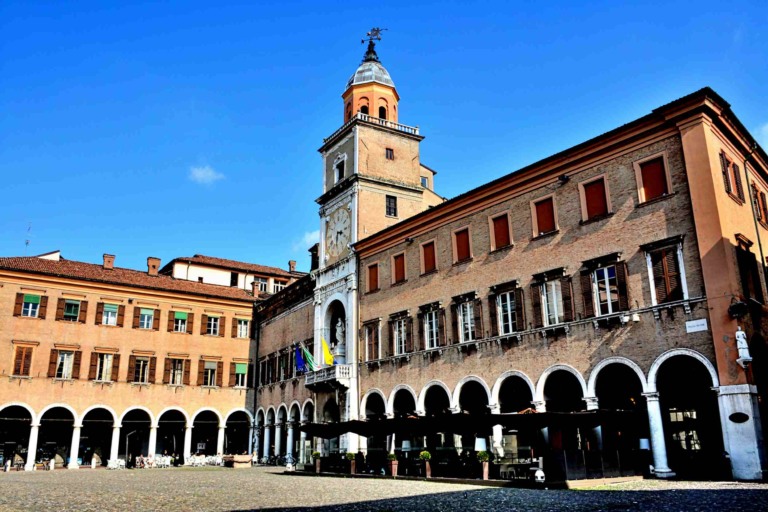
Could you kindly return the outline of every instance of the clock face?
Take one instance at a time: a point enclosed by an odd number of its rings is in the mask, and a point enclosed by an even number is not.
[[[329,257],[336,258],[345,251],[350,240],[350,232],[351,224],[349,212],[347,211],[346,207],[342,207],[330,214],[326,224],[326,250]]]

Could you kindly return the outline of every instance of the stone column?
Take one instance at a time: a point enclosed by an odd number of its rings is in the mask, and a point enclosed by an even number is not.
[[[183,452],[184,460],[184,464],[189,466],[192,453],[192,425],[185,425],[184,442]]]
[[[492,451],[499,457],[503,457],[504,453],[504,448],[502,444],[503,436],[503,427],[500,425],[494,425],[492,428]],[[491,414],[500,414],[500,405],[496,404],[491,407]]]
[[[595,449],[602,450],[603,446],[602,427],[598,425],[592,428],[592,434],[595,440],[596,445]],[[583,399],[585,402],[587,411],[596,410],[599,408],[599,403],[597,397],[584,397]]]
[[[68,469],[78,469],[79,467],[77,460],[79,456],[79,449],[80,441],[81,425],[74,425],[72,435],[70,447],[70,460],[67,466]]]
[[[253,426],[252,425],[249,429],[248,446],[248,454],[252,456],[254,449],[254,436],[255,430]]]
[[[306,449],[306,439],[307,437],[306,432],[302,431],[300,434],[299,460],[303,464],[307,464]]]
[[[264,459],[268,459],[270,454],[270,445],[271,441],[270,437],[271,433],[270,429],[270,425],[266,424],[264,429],[264,433],[263,456]]]
[[[261,432],[262,430],[258,423],[254,429],[253,444],[251,455],[255,451],[260,461],[261,457],[259,451],[260,442],[261,438]]]
[[[286,429],[287,427],[287,439],[286,454],[292,458],[294,454],[294,428],[293,423],[288,423]],[[294,459],[294,465],[296,462]]]
[[[546,412],[546,401],[534,401],[533,404],[535,408],[538,413],[542,413]],[[549,432],[548,427],[545,427],[540,430],[547,450],[549,447]]]
[[[217,455],[219,454],[223,454],[224,452],[225,430],[227,428],[224,426],[219,426],[218,429],[217,442],[216,451]]]
[[[35,462],[37,451],[38,438],[39,430],[39,424],[32,424],[30,431],[29,440],[27,454],[27,458],[25,466],[25,470],[28,471],[34,470],[35,466]]]
[[[157,426],[151,426],[149,432],[149,437],[147,455],[149,457],[153,457],[156,455],[157,447],[156,448],[157,440]]]
[[[274,442],[275,450],[275,456],[278,457],[282,454],[282,448],[281,444],[282,440],[282,423],[275,423],[275,438]]]
[[[742,480],[753,480],[758,481],[763,479],[763,473],[762,469],[765,465],[765,456],[757,391],[756,386],[749,384],[740,385],[726,385],[718,387],[718,401],[724,446],[730,458],[733,479]],[[739,423],[730,419],[733,414],[735,418],[741,416]]]
[[[109,460],[117,460],[119,457],[119,446],[121,426],[119,425],[114,425],[113,427],[111,444],[110,449],[110,453]]]
[[[646,397],[650,429],[653,458],[654,462],[655,474],[658,478],[671,478],[676,475],[668,466],[665,438],[662,416],[658,392],[642,393]]]

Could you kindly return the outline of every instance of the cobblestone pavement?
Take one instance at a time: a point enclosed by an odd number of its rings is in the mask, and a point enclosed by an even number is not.
[[[768,510],[768,485],[764,484],[641,481],[577,491],[494,488],[420,481],[285,475],[275,468],[236,470],[217,468],[174,468],[165,470],[134,470],[114,471],[82,469],[78,471],[30,472],[0,473],[0,510],[58,510],[183,511],[225,510],[316,511],[526,511],[530,510],[553,511],[691,511]]]

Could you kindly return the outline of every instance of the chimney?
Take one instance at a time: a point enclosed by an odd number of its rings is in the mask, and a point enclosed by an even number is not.
[[[293,273],[296,269],[296,261],[294,260],[289,260],[288,264],[289,272]]]
[[[311,266],[310,271],[319,269],[319,243],[315,243],[309,250],[311,257]]]
[[[147,264],[148,268],[147,272],[149,276],[157,276],[159,271],[160,263],[161,262],[160,258],[154,257],[147,257]]]
[[[112,270],[114,267],[115,256],[110,254],[103,254],[103,268],[105,269]]]
[[[254,279],[251,284],[252,286],[252,293],[254,297],[258,297],[259,296],[258,283],[256,280],[257,279]]]

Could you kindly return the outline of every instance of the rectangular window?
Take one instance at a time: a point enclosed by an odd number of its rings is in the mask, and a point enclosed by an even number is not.
[[[368,292],[372,292],[379,289],[379,268],[377,263],[372,265],[368,266]]]
[[[534,227],[535,236],[540,236],[555,231],[556,227],[554,205],[553,197],[549,197],[534,203],[535,226]]]
[[[511,241],[509,219],[508,215],[505,213],[496,217],[492,218],[492,241],[493,241],[491,250],[501,249],[511,245]]]
[[[583,195],[583,208],[584,208],[582,220],[586,221],[603,217],[609,213],[609,208],[605,181],[602,177],[598,179],[582,185],[581,188]]]
[[[235,363],[235,387],[246,387],[247,375],[247,363]]]
[[[464,228],[456,231],[453,235],[455,247],[455,262],[457,263],[469,260],[471,257],[471,252],[469,230],[468,228]]]
[[[639,202],[644,203],[670,194],[670,178],[664,154],[661,154],[633,163],[638,189]]]
[[[403,318],[404,319],[399,319],[392,322],[393,342],[395,355],[401,355],[407,353],[407,319]]]
[[[15,350],[13,370],[13,375],[18,376],[30,376],[31,360],[33,347],[27,346],[17,346]]]
[[[565,322],[561,280],[554,280],[541,283],[541,301],[544,325],[550,326]]]
[[[437,309],[432,311],[429,311],[423,314],[425,349],[431,349],[439,346],[439,324],[438,313]]]
[[[283,290],[287,285],[287,282],[281,281],[274,281],[273,288],[273,293],[276,293]]]
[[[150,358],[146,357],[136,357],[135,361],[133,381],[135,383],[148,384],[149,380]]]
[[[150,308],[141,308],[139,318],[139,328],[144,329],[153,329],[154,316],[155,310]]]
[[[56,366],[55,378],[60,379],[72,379],[72,373],[74,358],[74,351],[59,351]]]
[[[211,387],[216,386],[216,382],[217,362],[213,361],[205,361],[203,380],[203,386],[207,386]]]
[[[103,304],[102,321],[102,325],[117,326],[118,314],[118,310],[119,306],[115,304]]]
[[[436,264],[435,245],[434,241],[430,241],[423,244],[422,249],[423,273],[425,274],[436,270]]]
[[[398,254],[393,257],[393,274],[394,284],[404,282],[406,278],[405,275],[405,254]]]
[[[96,381],[107,382],[111,381],[112,371],[113,354],[97,353],[96,364],[97,362],[95,379]]]
[[[34,318],[38,317],[39,309],[40,305],[41,297],[37,295],[25,294],[23,296],[23,305],[21,313],[21,316]]]
[[[265,278],[257,277],[253,279],[255,280],[253,281],[257,283],[258,290],[261,292],[267,292],[268,282],[269,281]]]
[[[173,312],[174,318],[173,331],[179,333],[186,333],[187,331],[188,313],[176,311],[177,312]]]
[[[184,369],[184,359],[170,359],[169,380],[169,384],[177,386],[183,385]]]
[[[380,358],[379,351],[379,327],[377,322],[375,323],[366,324],[364,329],[367,354],[366,355],[366,360],[375,360]]]
[[[501,335],[508,335],[518,330],[517,325],[516,311],[515,292],[513,289],[512,291],[501,293],[496,298],[496,303],[500,336]]]
[[[458,327],[459,341],[463,343],[475,340],[474,309],[474,304],[471,300],[467,302],[464,302],[458,305],[457,309],[458,319]]]
[[[230,277],[230,286],[234,287],[238,287],[239,274],[236,272],[231,272]]]
[[[678,247],[673,246],[651,251],[647,255],[653,278],[653,284],[655,295],[655,303],[659,304],[684,299],[683,286],[681,276],[681,267],[678,254]]]
[[[220,331],[220,317],[208,316],[206,330],[206,334],[209,335],[218,336]]]
[[[421,184],[423,188],[429,188],[429,182],[427,177],[423,176],[421,178]]]
[[[80,314],[80,301],[67,299],[64,305],[63,320],[75,322],[79,320],[78,319]]]
[[[386,155],[386,159],[390,160],[394,160],[394,150],[391,148],[386,148],[385,155]]]
[[[345,177],[345,160],[340,160],[342,161],[337,162],[334,168],[335,169],[334,182],[335,183],[336,183]]]
[[[249,320],[241,319],[236,319],[237,325],[237,338],[249,338]]]
[[[593,299],[595,306],[595,312],[597,316],[611,314],[619,311],[619,295],[617,273],[616,265],[612,265],[604,268],[598,268],[592,272],[592,283]]]
[[[745,199],[740,170],[739,166],[733,162],[726,156],[724,152],[720,152],[721,166],[725,189],[727,193],[741,201]]]
[[[764,303],[761,281],[756,257],[750,250],[750,244],[740,241],[736,249],[736,258],[741,280],[742,294],[746,299],[752,299],[760,303]]]
[[[388,195],[386,197],[386,215],[392,217],[397,217],[397,197]]]

